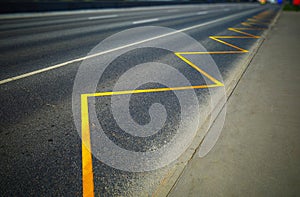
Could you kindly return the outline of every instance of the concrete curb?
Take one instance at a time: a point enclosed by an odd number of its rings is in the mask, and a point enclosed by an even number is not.
[[[168,196],[170,192],[175,186],[185,170],[187,165],[197,152],[205,137],[208,131],[201,136],[201,133],[206,130],[209,125],[209,120],[208,122],[209,117],[207,117],[206,121],[201,127],[198,132],[192,144],[185,154],[181,156],[177,163],[167,174],[161,182],[163,183],[157,187],[156,191],[150,196],[159,197]],[[243,64],[239,66],[237,70],[231,75],[234,76],[230,78],[225,81],[227,98],[227,102],[230,97],[252,61],[263,43],[269,33],[276,23],[281,14],[282,10],[281,8],[280,10],[272,21],[267,30],[265,30],[258,41],[251,48],[248,57],[243,60]],[[193,152],[191,155],[191,150]]]

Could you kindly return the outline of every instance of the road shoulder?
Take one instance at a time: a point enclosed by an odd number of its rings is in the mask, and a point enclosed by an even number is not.
[[[219,141],[210,154],[203,158],[195,154],[168,196],[287,196],[296,196],[300,191],[298,184],[300,180],[300,146],[299,142],[300,136],[299,127],[300,127],[298,111],[300,107],[298,100],[300,94],[298,85],[300,81],[299,56],[300,47],[299,43],[300,21],[299,13],[291,13],[283,12],[281,17],[257,53],[234,91],[227,104],[227,113],[225,125]]]

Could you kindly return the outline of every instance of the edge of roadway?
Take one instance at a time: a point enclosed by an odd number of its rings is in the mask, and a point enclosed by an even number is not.
[[[196,135],[190,147],[186,151],[177,161],[175,165],[172,166],[165,176],[160,182],[158,186],[153,192],[152,194],[148,194],[154,197],[163,197],[168,196],[169,193],[175,185],[182,174],[187,165],[195,154],[197,154],[199,148],[206,135],[209,131],[207,128],[209,123],[209,117],[207,117],[205,123],[201,126]],[[282,10],[281,8],[269,26],[267,30],[264,31],[260,38],[252,47],[248,55],[243,62],[243,63],[236,68],[233,69],[233,74],[225,81],[225,85],[227,97],[227,101],[229,99],[237,85],[246,71],[251,62],[257,53],[259,48],[260,48],[267,36],[278,20],[281,14]],[[206,128],[207,132],[203,134],[198,134],[205,132]]]

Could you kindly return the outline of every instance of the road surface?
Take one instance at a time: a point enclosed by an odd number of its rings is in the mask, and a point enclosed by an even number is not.
[[[90,51],[105,38],[126,29],[145,26],[157,26],[175,29],[187,34],[203,45],[208,52],[235,51],[231,53],[217,54],[213,53],[212,57],[221,72],[224,82],[231,77],[233,70],[239,68],[255,49],[260,38],[280,9],[276,6],[262,6],[254,4],[231,4],[164,6],[147,8],[141,8],[53,13],[6,15],[0,16],[0,63],[1,67],[0,78],[0,125],[1,183],[0,189],[2,196],[83,196],[83,190],[92,189],[96,196],[138,196],[157,195],[156,188],[160,185],[169,168],[174,168],[174,163],[162,169],[148,172],[129,172],[113,168],[92,157],[93,187],[84,185],[82,166],[83,154],[81,138],[74,122],[72,107],[72,97],[74,81],[80,65]],[[95,99],[97,116],[110,139],[120,146],[128,150],[142,152],[154,150],[168,143],[174,135],[178,125],[180,106],[173,92],[154,92],[147,94],[138,94],[131,97],[130,106],[130,114],[138,124],[145,125],[151,120],[148,111],[153,103],[162,103],[168,112],[167,123],[163,130],[153,137],[138,138],[123,132],[113,120],[110,105],[111,97],[99,98]],[[126,57],[120,56],[105,74],[97,86],[99,92],[112,91],[113,85],[122,74],[136,64],[155,60],[159,62],[171,64],[189,76],[192,86],[204,81],[195,70],[186,70],[186,62],[182,61],[167,50],[145,48],[129,52]],[[142,84],[141,89],[164,88],[160,84]],[[201,89],[195,91],[201,105],[203,96],[209,90]],[[255,30],[243,30],[237,28],[258,28]],[[168,75],[162,71],[161,76]],[[230,36],[241,36],[234,39]],[[221,38],[216,36],[228,36]]]

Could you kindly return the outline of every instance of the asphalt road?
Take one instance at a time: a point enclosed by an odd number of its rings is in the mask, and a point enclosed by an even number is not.
[[[238,51],[233,47],[213,40],[208,36],[248,36],[248,35],[228,30],[228,28],[252,27],[261,29],[246,31],[252,35],[262,35],[262,28],[267,28],[279,9],[277,6],[262,6],[254,4],[222,4],[177,6],[125,9],[115,10],[34,14],[30,15],[25,14],[0,16],[0,96],[0,152],[1,156],[0,173],[0,191],[3,196],[81,196],[83,188],[82,173],[82,142],[76,127],[72,107],[72,97],[74,81],[82,59],[99,43],[107,37],[126,29],[148,25],[166,27],[182,31],[195,39],[205,47],[207,51]],[[144,138],[131,135],[122,131],[113,119],[110,105],[112,97],[95,98],[96,113],[101,125],[107,136],[119,146],[127,150],[142,152],[152,151],[163,146],[169,142],[176,133],[180,116],[180,106],[173,91],[133,95],[130,99],[130,113],[135,122],[141,125],[145,125],[151,121],[148,111],[153,103],[159,103],[164,105],[167,113],[166,123],[161,131],[152,136]],[[149,172],[129,172],[113,168],[93,157],[92,161],[94,180],[94,191],[96,195],[109,196],[141,196],[152,195],[155,191],[168,167],[163,169]],[[132,50],[124,56],[119,56],[110,66],[98,83],[97,88],[98,92],[112,91],[115,83],[126,71],[137,64],[155,61],[161,63],[172,65],[183,73],[193,85],[201,84],[205,79],[179,59],[171,51],[160,49],[145,48],[137,50]],[[219,69],[225,82],[230,78],[233,70],[237,68],[248,58],[250,53],[242,53],[233,54],[213,54],[212,57]],[[238,38],[229,41],[232,45],[252,51],[259,38],[252,39]],[[200,89],[195,91],[200,104],[204,102],[208,89]],[[163,84],[155,83],[141,84],[140,89],[163,88]],[[252,24],[250,19],[264,12],[261,23]],[[168,73],[161,71],[156,74],[168,78]],[[124,43],[129,44],[136,39],[133,34],[133,39]],[[168,40],[172,42],[180,42],[176,40]],[[248,22],[244,27],[242,22]],[[184,51],[184,45],[179,51]],[[111,155],[117,154],[112,151]],[[144,39],[148,39],[146,34]]]

